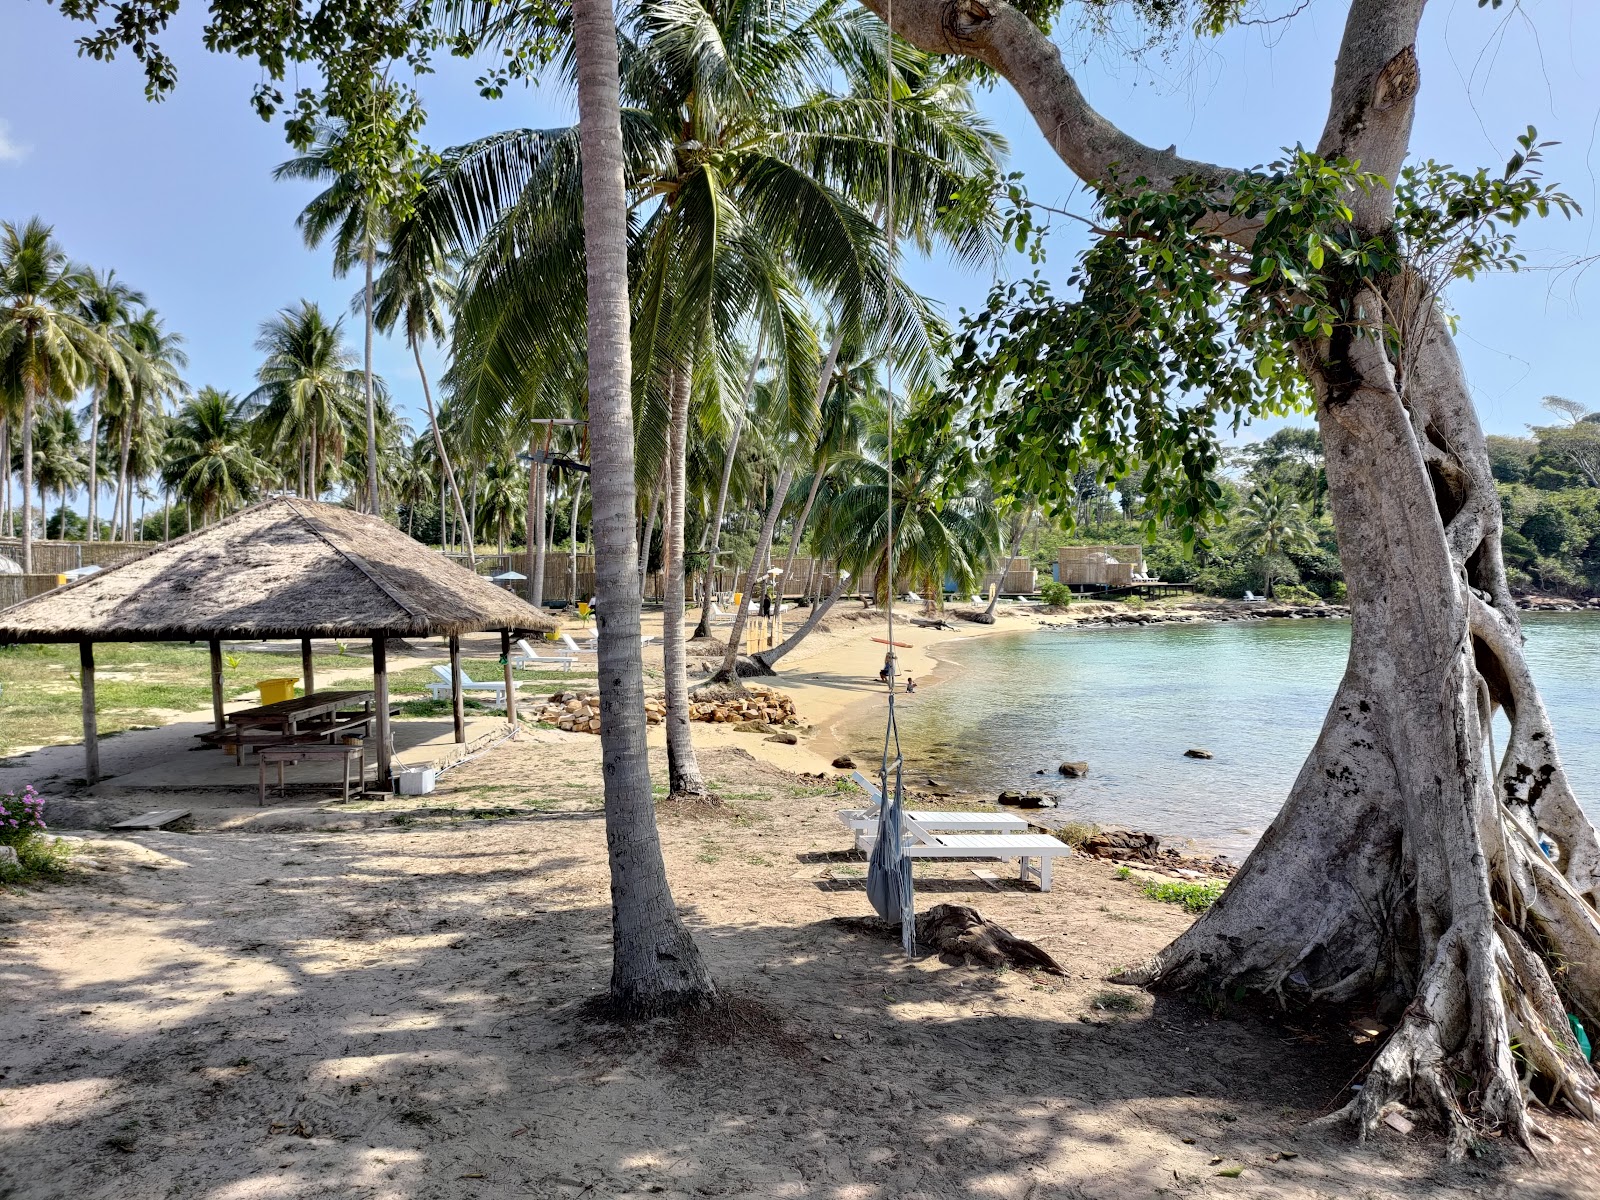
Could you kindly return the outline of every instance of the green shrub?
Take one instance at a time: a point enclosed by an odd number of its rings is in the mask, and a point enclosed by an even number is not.
[[[20,796],[12,791],[0,796],[0,844],[15,851],[18,863],[0,862],[0,884],[24,884],[44,876],[59,874],[64,870],[70,851],[67,844],[45,834],[44,801],[29,784]]]
[[[1296,584],[1288,584],[1274,588],[1275,598],[1292,603],[1314,603],[1320,599],[1316,592],[1304,586]]]
[[[1068,585],[1051,580],[1043,583],[1040,588],[1040,595],[1045,604],[1058,607],[1068,607],[1072,600],[1072,592]]]

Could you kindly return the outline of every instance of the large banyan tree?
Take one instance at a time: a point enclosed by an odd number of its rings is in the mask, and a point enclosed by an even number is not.
[[[979,0],[866,0],[904,39],[929,52],[966,56],[1008,80],[1027,104],[1052,147],[1099,196],[1095,240],[1074,269],[1071,300],[1058,300],[1042,278],[998,287],[958,344],[952,411],[1003,478],[1046,499],[1084,462],[1139,466],[1153,516],[1204,532],[1221,423],[1314,403],[1353,620],[1350,661],[1316,743],[1281,810],[1217,906],[1126,981],[1220,996],[1257,992],[1289,1004],[1375,1004],[1394,1028],[1341,1119],[1367,1133],[1394,1102],[1429,1111],[1449,1130],[1456,1155],[1490,1129],[1529,1142],[1534,1101],[1600,1120],[1600,1080],[1577,1046],[1569,1014],[1600,1030],[1600,844],[1564,773],[1550,722],[1529,671],[1500,552],[1501,513],[1484,442],[1440,297],[1447,282],[1515,262],[1509,228],[1571,201],[1541,180],[1532,130],[1503,172],[1460,172],[1429,162],[1406,166],[1421,71],[1415,45],[1425,0],[1352,0],[1338,51],[1327,121],[1314,149],[1295,148],[1269,168],[1248,170],[1196,161],[1139,143],[1089,106],[1041,25],[1053,13]],[[1146,15],[1227,23],[1239,2],[1145,3]],[[1509,740],[1494,747],[1490,718],[1499,709],[1509,717]],[[1023,201],[1017,232],[1036,219]]]

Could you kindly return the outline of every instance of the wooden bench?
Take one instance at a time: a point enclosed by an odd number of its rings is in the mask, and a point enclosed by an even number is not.
[[[278,770],[278,788],[281,795],[285,789],[284,766],[308,760],[342,761],[343,765],[341,803],[349,800],[352,760],[354,761],[358,786],[364,784],[364,745],[339,745],[281,742],[277,744],[261,747],[258,752],[259,786],[258,806],[264,806],[267,787],[267,763],[276,763]]]

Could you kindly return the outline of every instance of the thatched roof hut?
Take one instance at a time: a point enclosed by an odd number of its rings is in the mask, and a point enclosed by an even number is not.
[[[157,547],[143,555],[0,611],[0,643],[79,642],[88,779],[99,775],[94,706],[93,642],[203,640],[210,643],[214,724],[224,729],[221,641],[275,638],[301,639],[305,696],[315,693],[310,638],[372,639],[379,788],[388,788],[390,772],[386,638],[448,636],[457,741],[464,740],[459,653],[462,633],[500,630],[509,719],[515,723],[515,691],[508,651],[512,634],[557,629],[559,622],[500,587],[426,548],[379,518],[316,502],[281,497],[252,506],[208,528]]]
[[[135,641],[326,637],[353,638],[453,635],[486,630],[547,631],[560,623],[490,581],[432,551],[380,519],[332,505],[286,498],[259,503],[214,525],[153,549],[151,553],[0,611],[0,642]]]

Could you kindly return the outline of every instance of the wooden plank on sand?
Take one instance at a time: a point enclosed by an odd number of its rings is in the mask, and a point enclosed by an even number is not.
[[[136,816],[110,826],[111,830],[151,830],[160,829],[190,815],[190,810],[175,809],[156,811]]]

